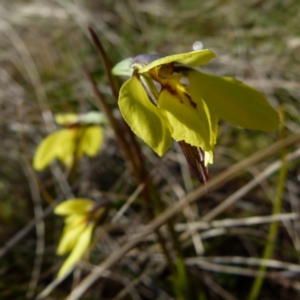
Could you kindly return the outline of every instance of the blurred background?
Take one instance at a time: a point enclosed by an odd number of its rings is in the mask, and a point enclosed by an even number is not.
[[[34,299],[52,283],[63,260],[55,254],[63,223],[62,219],[51,212],[51,204],[75,196],[95,199],[104,195],[114,203],[108,214],[108,224],[137,186],[109,127],[105,131],[105,141],[96,158],[82,158],[78,170],[78,177],[71,182],[65,179],[63,166],[57,163],[45,171],[35,174],[31,167],[32,158],[39,142],[49,133],[58,128],[53,121],[53,114],[65,112],[82,113],[98,109],[93,93],[83,71],[83,65],[88,68],[108,103],[116,109],[105,75],[103,64],[89,36],[87,26],[91,26],[100,38],[113,64],[127,57],[141,53],[174,54],[203,48],[215,51],[217,58],[201,68],[204,72],[235,77],[263,92],[274,107],[285,106],[285,136],[294,135],[300,131],[299,107],[300,91],[300,5],[298,0],[212,0],[208,1],[154,0],[150,1],[136,0],[115,1],[109,0],[55,0],[41,1],[19,0],[0,0],[0,143],[0,299]],[[194,256],[195,249],[210,263],[192,266],[203,292],[203,299],[246,299],[258,270],[258,264],[246,258],[261,258],[269,228],[270,221],[263,221],[265,216],[271,216],[279,178],[276,168],[238,196],[232,196],[280,159],[280,152],[254,167],[249,168],[232,181],[205,196],[186,214],[178,215],[175,220],[180,232],[185,231],[188,220],[199,221],[230,196],[234,198],[233,204],[219,211],[211,220],[258,218],[256,224],[250,225],[246,222],[227,228],[224,222],[216,229],[199,229],[197,235],[201,244],[195,245],[191,238],[182,239],[186,257]],[[299,252],[300,248],[300,187],[299,153],[292,147],[286,151],[294,155],[289,162],[281,209],[286,221],[280,223],[272,259],[281,262],[276,269],[269,268],[258,299],[298,299],[300,290]],[[167,283],[167,278],[155,240],[150,237],[144,244],[134,249],[81,299],[175,299]],[[191,174],[179,147],[174,144],[171,150],[161,159],[139,140],[146,158],[146,165],[160,191],[166,206],[171,205],[200,184]],[[279,140],[279,132],[266,133],[241,129],[221,121],[214,164],[209,167],[211,177]],[[123,243],[145,222],[141,201],[137,198],[119,220],[120,226],[100,240],[94,248],[89,265],[82,265],[83,273],[98,264]],[[65,299],[81,277],[75,274],[62,284],[55,285],[44,299]],[[124,293],[124,286],[135,280],[130,293]],[[100,228],[95,234],[100,237],[106,229]],[[41,222],[34,226],[35,220],[40,218]],[[283,263],[293,264],[293,270]],[[244,261],[233,260],[244,256]]]

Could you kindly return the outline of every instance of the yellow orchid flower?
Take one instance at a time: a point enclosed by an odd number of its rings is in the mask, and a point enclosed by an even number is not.
[[[42,170],[51,163],[52,160],[56,158],[60,160],[63,164],[69,167],[77,160],[85,154],[89,156],[96,156],[103,139],[103,135],[102,128],[98,125],[91,125],[94,124],[104,124],[103,115],[98,112],[91,112],[83,115],[71,114],[58,114],[54,116],[57,123],[66,127],[47,136],[39,145],[34,156],[33,163],[33,168],[39,171]]]
[[[57,251],[57,255],[63,255],[70,252],[70,254],[58,272],[58,277],[63,277],[82,257],[91,243],[92,233],[97,221],[104,211],[104,208],[96,209],[95,206],[95,202],[89,199],[69,199],[56,206],[55,211],[54,209],[55,214],[60,215],[65,217],[65,225],[59,244]]]
[[[199,158],[199,161],[204,161],[204,165],[211,163],[213,158],[212,154],[217,135],[219,119],[223,119],[233,124],[246,128],[267,131],[275,130],[279,124],[278,112],[268,103],[263,94],[238,80],[228,77],[219,77],[203,73],[194,68],[209,62],[215,55],[211,50],[199,50],[191,52],[162,57],[155,55],[142,54],[125,60],[116,65],[111,72],[116,75],[132,76],[122,86],[119,97],[119,107],[124,118],[135,134],[144,140],[161,157],[171,145],[173,139],[184,143],[186,152],[194,152],[186,147],[196,147],[205,151],[199,157],[205,154],[204,160]],[[161,88],[157,90],[157,82]]]
[[[145,141],[158,155],[162,156],[172,144],[172,138],[178,142],[193,172],[201,182],[205,183],[208,178],[207,164],[213,162],[213,151],[217,136],[219,118],[236,125],[247,128],[268,131],[275,130],[279,124],[279,115],[268,103],[263,94],[239,81],[229,77],[219,77],[203,73],[194,68],[209,62],[215,55],[211,50],[200,50],[191,52],[162,57],[155,55],[142,54],[125,60],[116,65],[111,72],[116,75],[132,76],[122,86],[119,96],[119,104],[120,110],[125,120],[129,125],[134,133]]]

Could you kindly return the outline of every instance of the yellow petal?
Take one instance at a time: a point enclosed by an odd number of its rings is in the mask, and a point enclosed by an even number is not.
[[[65,139],[62,141],[60,150],[58,154],[58,157],[61,162],[65,165],[69,167],[74,163],[75,153],[78,160],[82,155],[83,157],[83,152],[81,148],[79,147],[83,132],[83,127],[79,126],[71,128],[65,129],[66,131],[65,135]]]
[[[219,117],[233,124],[246,128],[267,131],[277,130],[279,123],[279,119],[277,111],[270,105],[262,93],[233,78],[227,77],[219,77],[195,71],[191,71],[187,73],[190,83],[190,88],[208,104],[209,108],[214,110]]]
[[[91,241],[92,233],[94,227],[94,223],[90,223],[81,234],[78,238],[77,242],[73,249],[73,250],[64,263],[60,269],[57,276],[60,278],[64,276],[69,270],[75,266],[75,265],[81,258],[89,246]]]
[[[213,162],[213,153],[212,151],[206,152],[205,150],[204,163],[206,167],[208,164],[212,164]]]
[[[55,118],[56,123],[63,126],[77,123],[79,119],[79,116],[77,114],[73,113],[67,113],[65,114],[55,114],[54,118]]]
[[[100,126],[95,125],[93,126],[89,126],[85,128],[81,138],[79,147],[81,148],[83,152],[90,156],[95,156],[98,152],[100,146],[103,140],[103,134],[102,130]]]
[[[192,52],[177,54],[163,57],[152,62],[139,70],[139,73],[143,73],[147,72],[151,69],[158,66],[174,62],[190,67],[195,67],[208,63],[212,58],[216,57],[214,53],[211,51],[206,49],[204,50],[192,51]]]
[[[172,143],[170,125],[166,117],[165,112],[151,103],[143,87],[137,78],[134,76],[125,82],[120,91],[119,102],[119,106],[122,114],[125,120],[129,125],[134,133],[145,141],[158,155],[162,156],[171,145]]]
[[[212,151],[215,141],[215,134],[212,129],[209,110],[204,102],[200,99],[192,99],[183,86],[179,84],[175,86],[173,85],[171,89],[165,88],[160,93],[158,101],[159,105],[162,109],[166,110],[169,121],[173,129],[172,136],[175,140],[179,141],[183,140],[187,143],[193,146],[200,147],[205,151]]]
[[[80,215],[89,213],[92,209],[95,204],[96,203],[92,200],[83,198],[78,198],[74,199],[71,199],[64,201],[56,206],[54,210],[54,213],[58,215],[70,215],[75,214]]]
[[[70,145],[68,144],[73,136],[72,130],[67,129],[63,129],[51,134],[44,139],[39,145],[34,156],[33,162],[33,166],[35,170],[40,170],[44,169],[48,165],[49,165],[54,158],[60,157],[64,157],[64,161],[66,161],[66,157],[70,155]]]
[[[65,225],[57,250],[57,254],[59,255],[63,255],[71,251],[74,247],[79,237],[85,229],[87,225],[87,222],[85,217],[81,216],[76,216],[76,218],[75,219],[73,215],[72,222],[69,220],[68,224]]]

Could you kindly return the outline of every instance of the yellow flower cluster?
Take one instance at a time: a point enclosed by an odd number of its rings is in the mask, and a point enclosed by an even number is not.
[[[84,254],[90,245],[93,231],[97,221],[103,213],[104,208],[97,209],[95,206],[95,202],[89,199],[84,199],[73,199],[67,200],[56,206],[55,211],[54,209],[55,214],[60,215],[65,217],[65,225],[59,244],[57,251],[57,255],[63,255],[70,252],[70,254],[60,269],[57,277],[63,277],[70,269],[74,267],[77,262]]]
[[[103,139],[103,134],[101,126],[93,124],[103,122],[103,115],[97,112],[92,112],[83,115],[69,114],[57,114],[55,117],[57,123],[65,127],[47,136],[39,145],[34,156],[33,165],[34,169],[39,171],[42,170],[50,164],[52,160],[56,158],[60,160],[65,166],[70,167],[74,164],[74,162],[80,158],[85,154],[89,156],[96,156]]]
[[[238,80],[228,77],[220,77],[200,72],[194,68],[207,63],[216,56],[211,50],[200,50],[191,52],[162,57],[144,54],[124,60],[115,66],[112,71],[116,75],[132,76],[122,86],[119,96],[119,107],[124,118],[135,134],[144,140],[158,155],[162,156],[172,144],[172,138],[178,142],[182,141],[186,144],[203,149],[205,153],[205,165],[212,162],[212,155],[217,136],[219,118],[223,119],[233,124],[246,128],[267,131],[271,131],[277,129],[279,125],[279,119],[277,111],[269,104],[263,94]],[[157,90],[157,83],[161,86]]]

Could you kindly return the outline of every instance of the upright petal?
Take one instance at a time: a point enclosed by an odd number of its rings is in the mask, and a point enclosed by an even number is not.
[[[139,70],[140,73],[144,73],[155,67],[165,64],[171,63],[175,62],[186,66],[189,67],[195,67],[208,63],[211,59],[216,57],[214,53],[211,51],[207,49],[203,50],[201,50],[184,53],[166,56],[153,61],[149,64]]]
[[[145,141],[158,155],[162,156],[171,145],[172,144],[171,133],[171,129],[165,114],[163,111],[151,103],[143,87],[137,78],[134,76],[125,82],[120,91],[119,102],[119,106],[122,114],[125,120],[129,125],[134,133]]]
[[[268,102],[262,93],[233,78],[227,77],[219,77],[195,71],[189,71],[187,75],[189,79],[191,87],[197,87],[198,94],[202,97],[209,107],[215,111],[219,117],[233,124],[246,128],[267,131],[277,130],[279,123],[279,117],[277,112]]]

